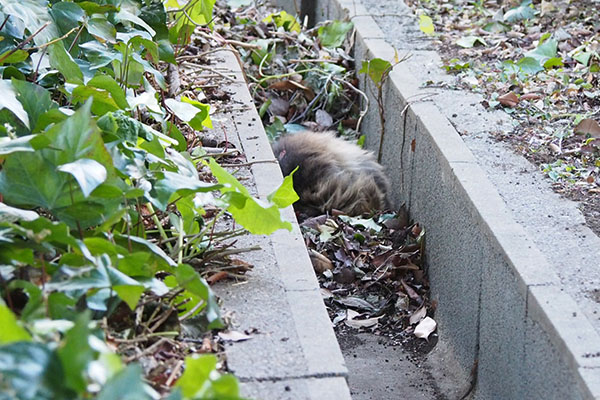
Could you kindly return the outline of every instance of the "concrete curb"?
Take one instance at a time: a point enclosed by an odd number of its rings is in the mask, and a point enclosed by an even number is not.
[[[475,365],[478,378],[474,398],[501,398],[600,399],[600,336],[572,298],[563,291],[558,277],[521,226],[515,222],[505,203],[451,123],[427,98],[427,92],[406,65],[398,64],[391,73],[384,88],[385,120],[384,152],[382,159],[393,182],[393,196],[397,203],[408,203],[412,218],[424,224],[427,231],[427,256],[433,295],[438,302],[436,314],[441,338],[450,343],[462,367],[469,370]],[[380,58],[392,61],[395,51],[375,21],[359,0],[303,0],[301,10],[310,10],[311,24],[321,20],[351,18],[356,27],[355,54],[358,69],[362,60]],[[378,111],[372,105],[362,125],[374,132],[381,131]],[[370,104],[376,104],[371,83],[361,78],[361,87],[370,97]],[[367,134],[367,148],[379,148],[379,135]],[[399,4],[399,13],[409,15]]]
[[[215,290],[222,298],[224,310],[234,310],[233,323],[235,330],[252,332],[250,341],[229,343],[226,348],[228,368],[242,381],[242,395],[259,399],[304,399],[309,400],[332,399],[351,399],[346,379],[348,373],[321,296],[319,286],[292,208],[284,210],[284,218],[293,224],[293,232],[279,231],[270,236],[244,236],[237,241],[236,247],[261,245],[261,251],[243,254],[239,257],[255,266],[247,282],[238,285],[230,284],[216,285]],[[244,183],[254,195],[265,199],[282,181],[282,176],[255,108],[236,57],[225,49],[214,58],[233,80],[222,87],[231,97],[227,104],[233,105],[213,116],[215,130],[242,151],[249,162],[260,161],[249,166],[240,168],[238,177],[245,179]]]

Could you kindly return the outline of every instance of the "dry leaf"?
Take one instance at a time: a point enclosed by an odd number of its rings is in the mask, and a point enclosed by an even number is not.
[[[290,106],[288,101],[282,98],[276,97],[271,97],[271,103],[269,107],[268,108],[270,112],[274,115],[279,116],[286,116],[288,112]]]
[[[421,233],[422,229],[419,225],[420,224],[415,224],[412,229],[412,233],[416,238]]]
[[[415,324],[419,322],[424,318],[426,317],[427,311],[425,306],[423,306],[413,313],[410,317],[409,321],[411,325]]]
[[[556,6],[550,1],[542,0],[541,5],[541,12],[540,16],[544,16],[556,10]]]
[[[377,324],[379,320],[383,316],[373,318],[363,319],[354,319],[361,314],[349,308],[347,311],[345,324],[351,327],[356,328],[366,328],[371,327]]]
[[[325,110],[320,109],[315,112],[315,122],[324,128],[329,128],[332,124],[333,126],[333,119],[330,114],[325,111]]]
[[[238,342],[247,340],[251,339],[251,336],[247,335],[244,333],[237,331],[226,331],[222,332],[219,332],[218,335],[221,339],[225,341]]]
[[[535,93],[526,93],[528,94],[523,94],[520,98],[520,100],[537,100],[542,98],[543,97],[539,94]]]
[[[515,93],[511,92],[508,93],[501,96],[497,99],[503,106],[510,107],[514,107],[519,103],[519,99]]]
[[[581,121],[574,129],[575,133],[588,134],[592,137],[596,138],[600,138],[600,124],[596,121],[592,119],[586,118]]]
[[[333,293],[331,291],[325,288],[320,288],[320,292],[323,300],[329,299],[334,297]]]
[[[312,249],[309,249],[309,255],[314,269],[317,274],[321,274],[327,270],[332,270],[334,267],[333,263],[325,256]]]
[[[283,81],[278,81],[273,83],[268,86],[268,89],[281,90],[295,90],[298,88],[297,87],[292,81],[288,80],[281,80]]]
[[[210,276],[206,279],[209,284],[212,285],[217,282],[223,279],[225,279],[229,276],[228,272],[224,271],[220,271]]]
[[[437,326],[436,321],[429,317],[425,317],[415,328],[414,335],[419,338],[428,339],[429,335],[435,331]]]

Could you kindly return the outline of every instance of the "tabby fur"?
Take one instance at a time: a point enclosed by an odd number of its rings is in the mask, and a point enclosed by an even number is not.
[[[389,182],[381,165],[377,163],[373,154],[348,141],[338,138],[332,132],[318,132],[306,131],[300,133],[284,136],[273,145],[274,153],[279,162],[283,174],[288,175],[297,167],[299,167],[293,176],[294,188],[300,199],[295,205],[296,210],[308,216],[313,216],[336,210],[352,216],[360,215],[389,207],[387,196]]]

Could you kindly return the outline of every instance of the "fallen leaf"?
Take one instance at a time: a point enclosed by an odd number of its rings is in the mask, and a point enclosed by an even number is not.
[[[398,299],[396,300],[395,307],[397,311],[404,311],[408,310],[410,301],[408,296],[402,292],[398,292]]]
[[[512,92],[510,92],[506,94],[499,97],[497,98],[498,102],[504,106],[509,107],[515,107],[519,102],[519,98]]]
[[[329,299],[333,297],[333,293],[329,290],[325,288],[320,288],[320,292],[322,297],[324,300]]]
[[[556,10],[556,6],[550,1],[541,0],[541,12],[540,16],[542,16],[542,17]]]
[[[224,271],[220,271],[210,276],[206,279],[209,284],[211,285],[223,279],[225,279],[229,276],[228,272]]]
[[[427,311],[425,306],[423,306],[416,311],[410,316],[409,321],[411,325],[418,323],[426,317]]]
[[[419,27],[422,32],[430,36],[434,34],[435,30],[434,26],[433,21],[429,16],[425,15],[420,15],[419,18]]]
[[[575,133],[588,134],[592,137],[596,138],[600,138],[600,124],[596,121],[592,119],[586,118],[581,121],[574,129]]]
[[[401,279],[401,283],[406,292],[410,298],[416,301],[420,301],[421,299],[417,292],[402,280]]]
[[[284,99],[277,97],[271,97],[271,103],[269,107],[268,108],[270,112],[274,115],[279,116],[286,116],[288,112],[290,106],[288,101]]]
[[[296,90],[298,87],[296,83],[290,80],[283,80],[272,83],[268,87],[268,89],[281,90]]]
[[[537,100],[542,98],[543,97],[539,94],[535,93],[526,93],[528,94],[523,94],[520,98],[520,100]]]
[[[483,38],[476,36],[465,36],[456,41],[456,44],[464,48],[471,48],[477,45],[477,44],[485,46],[487,46],[487,44]]]
[[[376,311],[375,307],[371,304],[365,300],[361,298],[353,296],[348,297],[336,300],[347,307],[363,311],[373,312]]]
[[[415,328],[414,335],[419,338],[428,339],[429,335],[436,330],[437,324],[433,319],[429,317],[425,317]]]
[[[327,270],[332,270],[334,267],[333,263],[325,256],[312,249],[309,249],[309,255],[314,269],[317,274],[321,274]]]
[[[329,128],[332,124],[333,126],[333,119],[330,114],[325,111],[325,110],[320,109],[315,112],[315,122],[324,128]]]
[[[345,324],[351,327],[356,328],[366,328],[371,327],[377,324],[379,320],[383,316],[365,319],[355,319],[361,314],[348,308]]]
[[[225,341],[238,342],[247,340],[251,339],[251,336],[247,335],[244,333],[237,331],[226,331],[222,332],[219,332],[218,335],[221,339]]]

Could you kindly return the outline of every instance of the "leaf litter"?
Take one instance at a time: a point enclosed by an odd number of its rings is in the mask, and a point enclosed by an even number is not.
[[[392,345],[401,344],[427,352],[436,342],[417,341],[414,337],[426,339],[437,329],[432,317],[435,311],[435,305],[429,298],[429,285],[423,265],[422,255],[425,243],[425,232],[416,224],[409,224],[403,208],[400,212],[380,212],[368,218],[355,218],[342,215],[323,215],[306,219],[300,225],[322,289],[323,298],[338,337],[351,335],[356,331],[371,333],[389,338]],[[327,227],[328,235],[322,236],[323,227]],[[325,258],[329,267],[321,268]]]
[[[600,15],[597,2],[587,0],[583,1],[552,0],[537,2],[529,0],[504,2],[495,0],[471,2],[407,0],[417,14],[431,16],[435,30],[435,42],[442,55],[445,70],[456,75],[459,86],[480,93],[485,97],[484,106],[490,108],[502,108],[513,117],[515,128],[509,132],[498,132],[496,138],[512,143],[516,150],[538,165],[541,171],[551,180],[556,191],[582,203],[587,223],[596,233],[600,233],[600,145],[597,126],[600,121],[600,94],[598,76],[600,69],[600,26],[597,21]]]

